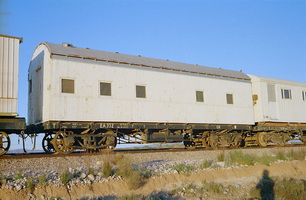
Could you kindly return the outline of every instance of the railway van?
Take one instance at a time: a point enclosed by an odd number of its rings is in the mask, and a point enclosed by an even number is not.
[[[179,142],[186,141],[186,146],[196,146],[193,137],[197,138],[198,142],[204,145],[204,138],[215,135],[214,140],[222,139],[222,145],[237,145],[244,131],[249,131],[254,123],[251,79],[243,72],[187,64],[170,61],[123,54],[116,52],[108,52],[75,47],[71,44],[63,43],[62,45],[45,42],[38,45],[34,52],[29,69],[29,105],[28,122],[30,126],[41,127],[38,131],[56,134],[52,144],[62,144],[56,149],[60,152],[62,147],[64,152],[73,149],[76,143],[80,148],[96,149],[108,146],[114,147],[117,142],[130,141],[130,137],[140,136],[135,140],[142,143],[153,142]],[[63,148],[66,141],[70,144]],[[215,143],[212,137],[210,143]],[[68,138],[64,142],[63,138]]]

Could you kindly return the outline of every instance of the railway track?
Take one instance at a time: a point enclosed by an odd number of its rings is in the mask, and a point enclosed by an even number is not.
[[[95,153],[91,153],[79,151],[74,152],[70,154],[47,153],[42,152],[40,153],[15,153],[7,154],[1,157],[0,156],[0,160],[15,159],[29,159],[33,158],[64,157],[87,156],[106,155],[112,154],[116,155],[121,154],[137,154],[152,153],[173,152],[180,152],[213,151],[221,151],[219,150],[227,151],[232,150],[234,149],[226,148],[210,149],[206,149],[203,147],[192,149],[188,149],[181,147],[183,148],[160,148],[138,149],[126,149],[106,150]],[[237,150],[254,149],[265,149],[278,148],[281,146],[275,145],[268,145],[270,146],[263,147],[253,146],[236,148]],[[290,143],[292,144],[287,144],[282,148],[300,147],[298,146],[302,147],[306,146],[306,144],[298,143]]]

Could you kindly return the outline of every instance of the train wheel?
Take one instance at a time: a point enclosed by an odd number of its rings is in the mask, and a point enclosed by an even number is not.
[[[209,146],[214,149],[218,149],[219,147],[219,136],[216,134],[210,134],[208,138]]]
[[[268,145],[268,141],[266,137],[267,133],[268,132],[259,132],[257,135],[257,139],[258,145],[262,147],[266,147]]]
[[[107,136],[103,137],[99,142],[99,145],[103,145],[105,147],[100,149],[103,149],[101,150],[106,149],[115,149],[115,148],[117,144],[117,137],[113,136]]]
[[[43,150],[47,153],[54,153],[55,151],[53,144],[50,142],[53,140],[54,136],[54,134],[50,133],[47,134],[46,133],[42,141],[42,146]]]
[[[195,143],[191,137],[191,136],[190,134],[186,134],[184,135],[184,139],[183,143],[186,149],[191,150],[195,149],[196,148]]]
[[[69,135],[73,135],[73,132],[69,131],[68,132],[58,131],[55,135],[53,139],[50,141],[53,145],[54,148],[57,153],[62,154],[68,154],[73,152],[74,151],[73,147],[74,143],[74,139],[73,137],[69,137]]]
[[[240,134],[236,133],[233,134],[231,140],[232,138],[232,141],[230,145],[230,148],[236,148],[240,146],[242,141],[242,136]]]
[[[8,151],[10,147],[10,139],[7,133],[3,132],[0,132],[0,156],[6,154]]]

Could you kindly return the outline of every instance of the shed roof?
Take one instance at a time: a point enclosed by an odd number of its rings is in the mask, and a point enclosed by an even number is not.
[[[124,64],[135,65],[145,67],[157,68],[167,70],[186,72],[204,75],[244,80],[251,80],[247,75],[243,73],[238,71],[222,69],[209,67],[183,63],[166,60],[157,59],[139,56],[130,55],[113,52],[109,52],[84,48],[73,47],[72,45],[63,43],[63,45],[56,44],[45,42],[41,44],[46,45],[52,55],[71,57],[94,60],[99,61],[110,62]]]
[[[22,43],[23,42],[23,38],[19,37],[12,36],[0,34],[0,37],[11,38],[20,40],[19,41],[19,43]]]

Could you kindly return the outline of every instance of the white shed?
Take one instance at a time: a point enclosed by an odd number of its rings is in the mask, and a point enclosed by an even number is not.
[[[0,35],[0,116],[18,116],[18,80],[19,58],[19,45],[22,41],[22,38],[15,37],[4,35]]]
[[[251,76],[254,101],[254,113],[256,122],[287,122],[306,123],[306,83],[282,80],[251,75],[248,76]]]
[[[29,69],[29,109],[28,123],[35,124],[50,121],[83,121],[106,122],[189,123],[225,124],[254,124],[251,85],[250,78],[241,72],[200,66],[150,58],[122,54],[115,52],[98,51],[85,48],[76,48],[69,44],[58,45],[44,42],[40,44],[36,49],[33,55]]]

